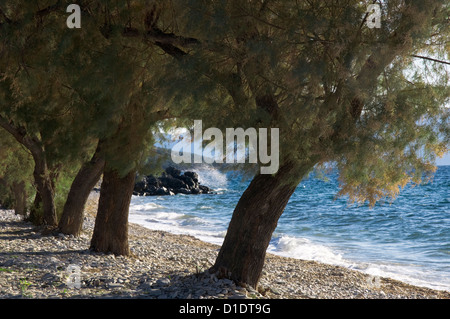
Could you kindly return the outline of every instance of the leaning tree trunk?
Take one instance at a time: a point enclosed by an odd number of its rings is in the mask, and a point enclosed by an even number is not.
[[[93,235],[91,241],[90,249],[95,251],[107,253],[112,253],[116,255],[124,255],[126,256],[130,254],[128,240],[128,213],[135,181],[135,170],[131,171],[124,177],[120,176],[116,170],[109,169],[105,169],[101,186],[98,210]]]
[[[80,169],[72,184],[66,201],[64,207],[62,215],[58,225],[59,231],[65,234],[70,234],[78,237],[81,233],[83,222],[85,205],[91,191],[100,178],[106,161],[100,156],[99,147],[98,148],[90,161],[85,163]]]
[[[261,275],[265,259],[266,251],[278,221],[297,185],[309,168],[301,172],[292,165],[286,164],[281,167],[275,175],[258,175],[253,179],[236,206],[222,246],[211,272],[218,272],[219,276],[229,278],[236,281],[256,288]]]
[[[54,185],[51,172],[48,167],[45,151],[42,141],[32,134],[28,134],[25,128],[14,125],[12,121],[6,119],[0,115],[0,126],[12,135],[18,142],[26,147],[30,152],[33,158],[35,165],[33,175],[37,192],[35,203],[42,202],[43,215],[41,219],[37,214],[36,205],[33,207],[31,217],[29,218],[41,221],[45,225],[50,227],[57,226],[57,219],[54,201]]]

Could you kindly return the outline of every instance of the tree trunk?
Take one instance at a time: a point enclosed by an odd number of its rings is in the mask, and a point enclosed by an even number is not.
[[[42,204],[42,200],[39,192],[36,191],[36,192],[32,207],[30,209],[30,213],[27,220],[36,225],[40,225],[43,223],[42,220],[42,208],[41,210]]]
[[[71,234],[78,237],[81,233],[84,215],[84,208],[91,191],[100,178],[106,161],[100,156],[99,146],[97,149],[91,160],[83,164],[74,180],[72,184],[66,201],[64,207],[62,215],[58,225],[59,231],[65,234]]]
[[[42,141],[37,138],[37,136],[28,134],[24,127],[15,126],[12,121],[6,119],[0,115],[0,126],[10,133],[18,142],[26,147],[30,152],[33,158],[35,165],[33,174],[35,182],[36,188],[38,194],[35,199],[35,205],[41,200],[43,213],[42,218],[37,215],[37,206],[34,206],[30,218],[35,221],[42,221],[43,224],[50,227],[57,226],[57,219],[54,201],[54,185],[50,170],[48,168],[45,152]]]
[[[26,216],[27,211],[26,202],[27,196],[26,194],[25,183],[26,182],[23,181],[19,182],[13,182],[11,189],[12,189],[14,195],[14,199],[15,201],[14,206],[15,214],[19,215]]]
[[[309,169],[309,165],[302,171],[290,164],[284,164],[275,175],[257,175],[252,181],[241,197],[235,209],[224,241],[211,272],[218,272],[219,276],[229,278],[239,283],[247,284],[255,288],[260,278],[265,259],[266,251],[278,221],[298,184]]]
[[[36,187],[40,197],[42,204],[42,223],[48,227],[52,227],[57,226],[57,218],[55,205],[54,200],[54,196],[53,183],[46,165],[45,160],[41,159],[35,159],[35,169],[33,174]]]
[[[117,170],[107,169],[104,172],[101,187],[98,210],[93,235],[91,241],[90,249],[95,251],[107,253],[112,253],[116,255],[124,255],[126,256],[130,254],[128,242],[128,213],[135,181],[135,171],[133,170],[123,177],[119,176]]]
[[[30,212],[29,220],[36,225],[44,225],[51,228],[58,225],[57,224],[56,208],[55,210],[53,183],[50,177],[45,160],[39,157],[34,156],[35,166],[33,174],[36,191],[34,202]]]

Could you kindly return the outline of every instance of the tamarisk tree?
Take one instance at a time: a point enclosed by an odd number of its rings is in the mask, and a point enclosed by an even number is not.
[[[0,201],[1,205],[7,208],[14,208],[16,214],[25,216],[27,211],[29,195],[32,193],[32,174],[33,170],[32,159],[29,153],[24,150],[23,148],[9,133],[2,129],[0,129],[0,156],[1,160],[0,173]]]
[[[103,172],[103,179],[96,224],[91,244],[93,250],[127,255],[129,251],[127,241],[127,217],[136,170],[145,158],[144,154],[152,144],[151,128],[159,121],[169,117],[170,82],[163,75],[174,70],[166,70],[165,63],[170,60],[163,56],[161,48],[150,41],[136,42],[134,34],[135,26],[144,29],[152,23],[147,14],[147,4],[140,1],[131,1],[121,4],[114,1],[80,1],[82,28],[71,29],[66,26],[66,4],[62,1],[49,1],[36,4],[25,2],[21,3],[0,4],[1,57],[1,89],[0,124],[32,153],[35,164],[35,182],[38,190],[36,198],[43,203],[44,223],[50,226],[58,226],[61,232],[77,235],[81,232],[84,204],[90,191]],[[58,224],[54,201],[54,183],[57,170],[69,164],[72,159],[81,167],[72,184],[61,218]],[[170,112],[176,114],[176,106]]]
[[[444,59],[449,55],[448,5],[445,1],[391,0],[381,2],[380,28],[367,23],[369,1],[265,1],[130,1],[119,4],[115,1],[80,1],[83,36],[61,37],[66,30],[49,27],[64,9],[61,0],[37,12],[31,3],[15,9],[10,6],[0,6],[0,31],[2,35],[0,70],[6,93],[2,97],[0,124],[31,150],[34,143],[50,150],[55,138],[73,131],[71,125],[55,125],[64,113],[61,105],[77,105],[82,113],[69,118],[76,119],[102,114],[97,121],[85,121],[84,134],[66,134],[75,138],[91,132],[103,151],[104,173],[96,224],[91,244],[92,249],[127,255],[129,251],[127,240],[127,217],[136,168],[151,138],[149,128],[160,120],[169,117],[203,120],[203,124],[217,127],[280,128],[279,169],[274,175],[256,173],[236,206],[223,244],[212,270],[240,282],[256,286],[260,278],[267,248],[278,221],[298,184],[314,168],[333,162],[339,172],[340,194],[351,201],[373,205],[384,197],[394,198],[407,183],[419,183],[433,172],[435,157],[446,152],[449,140],[448,115],[449,78]],[[422,70],[411,68],[418,59],[428,66]],[[66,60],[54,47],[71,53]],[[51,134],[44,133],[56,127],[62,129]],[[44,23],[45,27],[41,33],[35,30]],[[430,52],[436,55],[437,59],[426,57]],[[57,63],[48,64],[48,55]],[[434,74],[435,82],[425,81]],[[21,29],[15,21],[24,21]]]
[[[277,173],[270,175],[256,174],[236,206],[222,247],[211,270],[240,282],[256,286],[260,277],[268,245],[278,220],[299,183],[312,170],[332,162],[339,172],[340,196],[348,196],[350,202],[367,203],[372,206],[382,198],[394,198],[407,183],[419,183],[431,176],[434,170],[434,159],[448,149],[449,134],[448,121],[449,75],[445,58],[449,53],[448,4],[444,1],[382,1],[380,28],[369,27],[367,23],[369,1],[245,1],[208,2],[191,0],[180,5],[176,32],[162,32],[156,23],[146,38],[158,36],[160,47],[177,61],[185,77],[208,85],[215,83],[216,99],[208,99],[210,106],[198,115],[219,127],[232,124],[244,127],[271,127],[280,129],[280,167]],[[411,68],[418,59],[428,65],[423,69]],[[430,53],[437,55],[440,59],[423,59]],[[426,81],[433,74],[434,82]]]
[[[82,6],[86,13],[83,18],[89,25],[89,34],[101,36],[108,45],[95,64],[101,67],[102,71],[94,73],[102,77],[106,74],[113,74],[112,78],[107,77],[106,81],[98,78],[99,85],[92,85],[107,98],[114,91],[114,100],[109,103],[101,102],[101,107],[105,107],[109,113],[114,110],[114,115],[105,130],[95,133],[99,138],[97,149],[90,162],[86,164],[86,173],[92,177],[88,182],[96,180],[100,169],[103,174],[97,215],[90,247],[94,251],[108,252],[120,255],[130,254],[128,243],[128,211],[134,186],[137,170],[143,165],[154,142],[152,131],[160,121],[176,114],[176,106],[169,110],[171,99],[167,92],[172,85],[163,77],[168,71],[166,64],[172,61],[162,55],[161,49],[151,43],[134,41],[134,27],[144,28],[146,21],[146,4],[139,1],[131,1],[120,4],[114,1],[92,1]],[[92,87],[87,87],[83,81],[78,81],[76,92],[84,91],[91,92]],[[73,225],[80,225],[80,208],[66,214],[79,220]],[[75,182],[83,183],[83,167],[79,177]],[[84,200],[88,193],[85,183]],[[100,122],[93,126],[102,128]],[[111,102],[118,107],[111,108]],[[90,84],[93,79],[85,79]]]
[[[42,223],[55,228],[58,224],[58,218],[55,206],[55,185],[59,172],[66,167],[81,166],[81,170],[75,180],[64,209],[59,225],[60,230],[66,233],[79,234],[81,218],[79,212],[83,210],[85,199],[103,170],[101,150],[101,141],[111,136],[116,130],[131,90],[138,85],[131,80],[134,69],[129,68],[131,59],[119,58],[118,47],[122,45],[107,38],[95,19],[84,19],[84,27],[75,32],[66,26],[66,14],[63,2],[35,4],[24,1],[21,3],[1,4],[0,9],[1,58],[0,65],[0,125],[31,153],[34,163],[34,178],[37,191],[35,204],[42,203]],[[90,164],[81,165],[81,162],[89,161],[91,155]]]

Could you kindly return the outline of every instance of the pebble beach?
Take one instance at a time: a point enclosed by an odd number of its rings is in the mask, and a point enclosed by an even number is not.
[[[137,299],[450,299],[450,292],[414,286],[388,278],[375,277],[347,268],[268,254],[258,289],[240,286],[230,280],[218,278],[207,271],[214,262],[220,247],[185,235],[177,235],[166,232],[150,230],[136,224],[129,224],[129,244],[133,256],[127,257],[92,252],[88,249],[94,225],[97,194],[93,192],[87,205],[82,235],[77,237],[60,234],[42,235],[39,229],[8,210],[0,210],[0,299],[17,299],[24,298],[39,299],[58,298],[96,299],[100,298]],[[70,274],[68,270],[71,265],[77,266],[80,271],[79,287],[73,287],[68,280]]]

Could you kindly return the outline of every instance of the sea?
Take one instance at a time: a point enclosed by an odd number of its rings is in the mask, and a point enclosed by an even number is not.
[[[325,179],[312,175],[302,181],[298,186],[279,221],[267,251],[282,256],[315,261],[344,267],[360,271],[371,275],[391,278],[415,285],[440,290],[450,291],[450,166],[439,166],[431,182],[413,187],[409,185],[405,187],[395,201],[379,203],[374,207],[349,204],[346,198],[335,198],[339,188],[336,173],[332,173]],[[154,230],[161,230],[176,234],[187,234],[204,241],[220,245],[223,241],[234,209],[241,195],[250,182],[234,172],[225,172],[206,165],[195,170],[199,175],[200,183],[214,189],[215,194],[162,196],[133,196],[130,208],[129,221]]]

